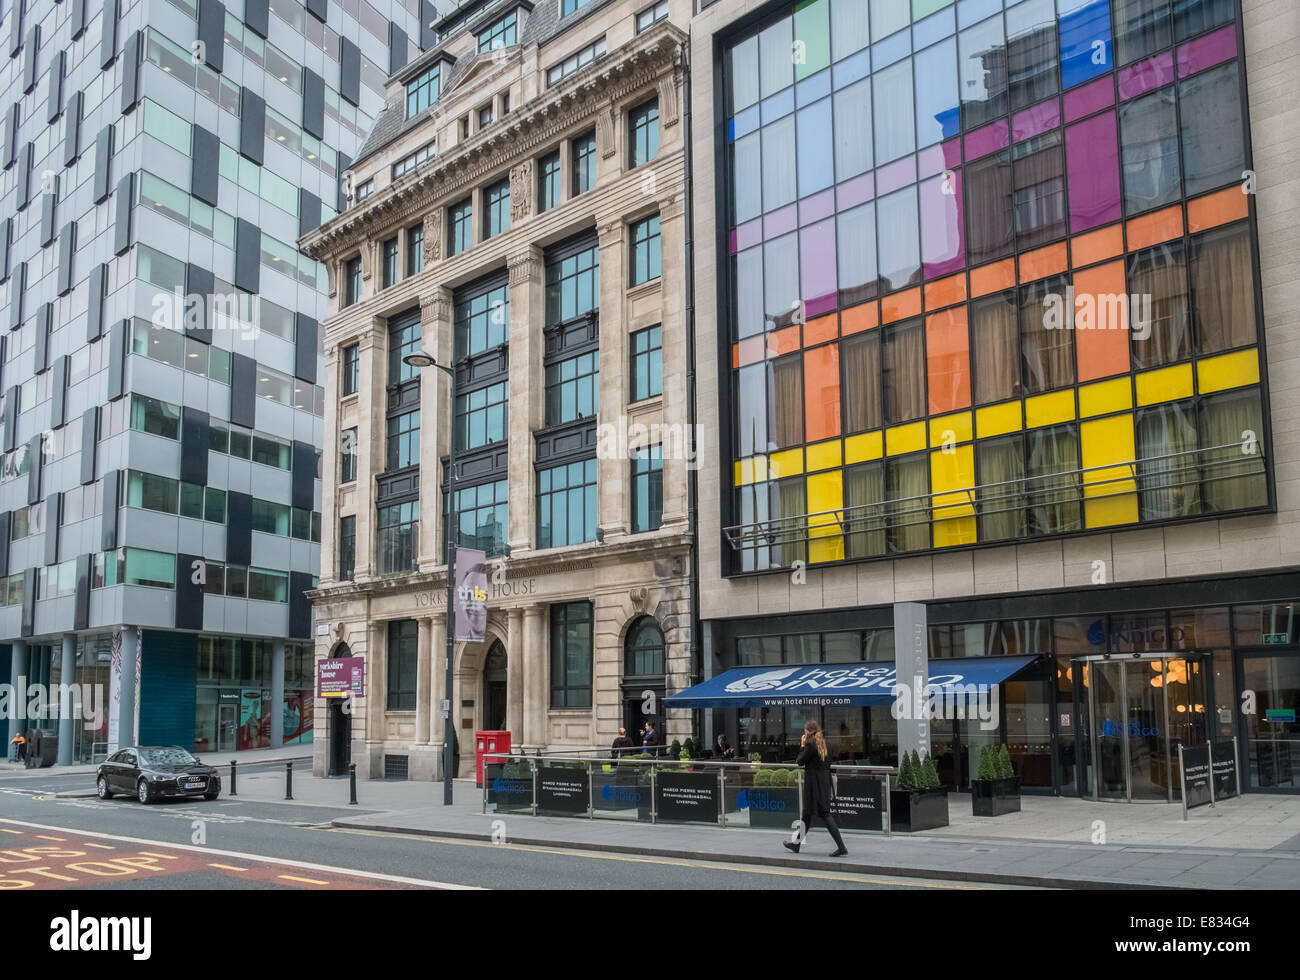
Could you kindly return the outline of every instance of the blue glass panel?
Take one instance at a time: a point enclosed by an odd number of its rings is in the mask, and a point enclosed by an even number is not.
[[[1060,17],[1060,38],[1063,87],[1067,89],[1113,70],[1113,54],[1109,0],[1094,0],[1077,9]]]
[[[956,38],[950,39],[927,49],[914,57],[917,122],[917,147],[925,147],[957,134],[959,129],[958,89],[956,63]]]
[[[877,70],[898,61],[909,54],[911,50],[911,43],[910,32],[903,31],[885,40],[872,46],[872,59]]]
[[[955,14],[954,7],[950,6],[921,21],[913,24],[913,47],[918,50],[955,33]]]
[[[837,90],[855,82],[868,75],[871,69],[870,50],[865,49],[833,67],[833,76],[834,88]]]
[[[759,128],[760,122],[760,110],[758,105],[754,105],[733,117],[732,121],[733,133],[732,140],[740,139]]]
[[[1001,10],[1002,4],[1001,0],[959,0],[957,7],[958,26],[963,29]]]
[[[794,109],[794,88],[790,87],[765,100],[762,104],[762,124],[766,125],[791,113]]]
[[[831,90],[831,80],[830,69],[826,69],[796,85],[796,105],[801,108],[829,95]]]
[[[797,118],[798,162],[798,195],[802,198],[832,185],[834,181],[834,154],[832,148],[832,129],[831,100],[827,98],[812,106],[799,111]]]

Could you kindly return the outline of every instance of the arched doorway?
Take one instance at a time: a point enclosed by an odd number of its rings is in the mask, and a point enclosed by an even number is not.
[[[484,730],[506,730],[508,710],[507,693],[507,657],[506,652],[500,641],[495,641],[484,659],[483,676],[483,712],[482,719]]]
[[[629,627],[625,640],[622,693],[623,697],[623,725],[635,745],[641,744],[641,734],[647,721],[653,723],[660,745],[664,738],[663,699],[665,695],[665,639],[659,624],[652,616],[642,616]]]
[[[351,754],[351,712],[345,708],[346,697],[330,697],[328,714],[329,768],[327,773],[331,776],[347,775]],[[350,647],[345,643],[341,643],[330,653],[330,660],[351,657]]]

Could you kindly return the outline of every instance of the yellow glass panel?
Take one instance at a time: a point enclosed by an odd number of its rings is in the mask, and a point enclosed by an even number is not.
[[[946,442],[968,442],[973,438],[972,417],[971,412],[963,412],[931,419],[929,422],[930,446],[942,446]]]
[[[973,500],[974,473],[973,446],[965,445],[946,451],[942,450],[930,453],[931,485],[933,493],[934,543],[936,547],[976,543],[976,529]]]
[[[976,409],[976,429],[979,437],[983,438],[1020,430],[1022,426],[1022,405],[1020,401],[1014,401]]]
[[[1025,412],[1026,428],[1033,428],[1068,421],[1075,418],[1074,390],[1066,390],[1027,398],[1025,402]]]
[[[1080,425],[1082,462],[1085,470],[1093,470],[1084,474],[1085,519],[1087,527],[1091,528],[1133,523],[1138,520],[1138,503],[1131,465],[1135,457],[1134,422],[1131,413],[1085,422]]]
[[[803,449],[799,448],[771,454],[769,458],[769,478],[776,479],[797,475],[803,472]]]
[[[806,469],[810,472],[841,466],[841,440],[835,439],[811,445],[806,447]]]
[[[754,482],[765,482],[768,478],[768,461],[766,456],[760,455],[753,458],[753,478]]]
[[[1136,375],[1136,399],[1139,406],[1161,403],[1191,397],[1193,390],[1192,365],[1188,364],[1181,364]]]
[[[739,460],[734,463],[735,479],[735,486],[742,486],[751,484],[753,480],[754,466],[752,457],[751,459]]]
[[[1132,386],[1130,377],[1126,376],[1079,387],[1079,416],[1084,418],[1132,409]]]
[[[926,448],[926,423],[922,421],[899,426],[885,430],[885,442],[887,455],[896,455],[916,451]]]
[[[1204,394],[1258,383],[1260,379],[1258,349],[1250,349],[1201,360],[1197,366],[1198,390]]]
[[[883,453],[883,439],[882,432],[878,430],[846,438],[844,442],[844,461],[846,465],[881,459]]]
[[[809,563],[836,561],[844,559],[844,541],[839,522],[842,517],[843,498],[841,469],[807,477],[808,512],[812,515],[809,519]]]

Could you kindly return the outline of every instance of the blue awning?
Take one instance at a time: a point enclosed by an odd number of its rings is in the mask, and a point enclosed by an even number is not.
[[[693,709],[722,708],[890,705],[895,699],[895,664],[884,662],[840,663],[733,668],[714,678],[665,699],[668,707]],[[985,690],[1006,680],[1039,658],[1032,656],[933,660],[929,664],[928,690],[942,697],[954,697]]]

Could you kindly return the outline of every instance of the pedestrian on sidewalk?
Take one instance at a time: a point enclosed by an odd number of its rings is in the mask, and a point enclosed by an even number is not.
[[[654,749],[658,742],[657,735],[652,721],[646,721],[642,734],[642,755],[648,754],[655,755]]]
[[[613,740],[612,747],[612,753],[615,758],[620,758],[626,754],[626,750],[634,747],[632,741],[628,736],[625,728],[618,729],[618,736]]]
[[[836,845],[836,850],[829,857],[840,857],[848,854],[838,828],[830,811],[830,805],[833,795],[827,746],[818,722],[809,720],[805,725],[801,740],[801,748],[795,762],[804,768],[802,811],[802,833],[805,837],[811,828],[814,814],[821,819]],[[784,846],[795,853],[799,853],[801,841],[783,841]]]
[[[11,756],[11,761],[25,762],[26,740],[22,734],[18,733],[11,740],[10,744],[14,747]]]

